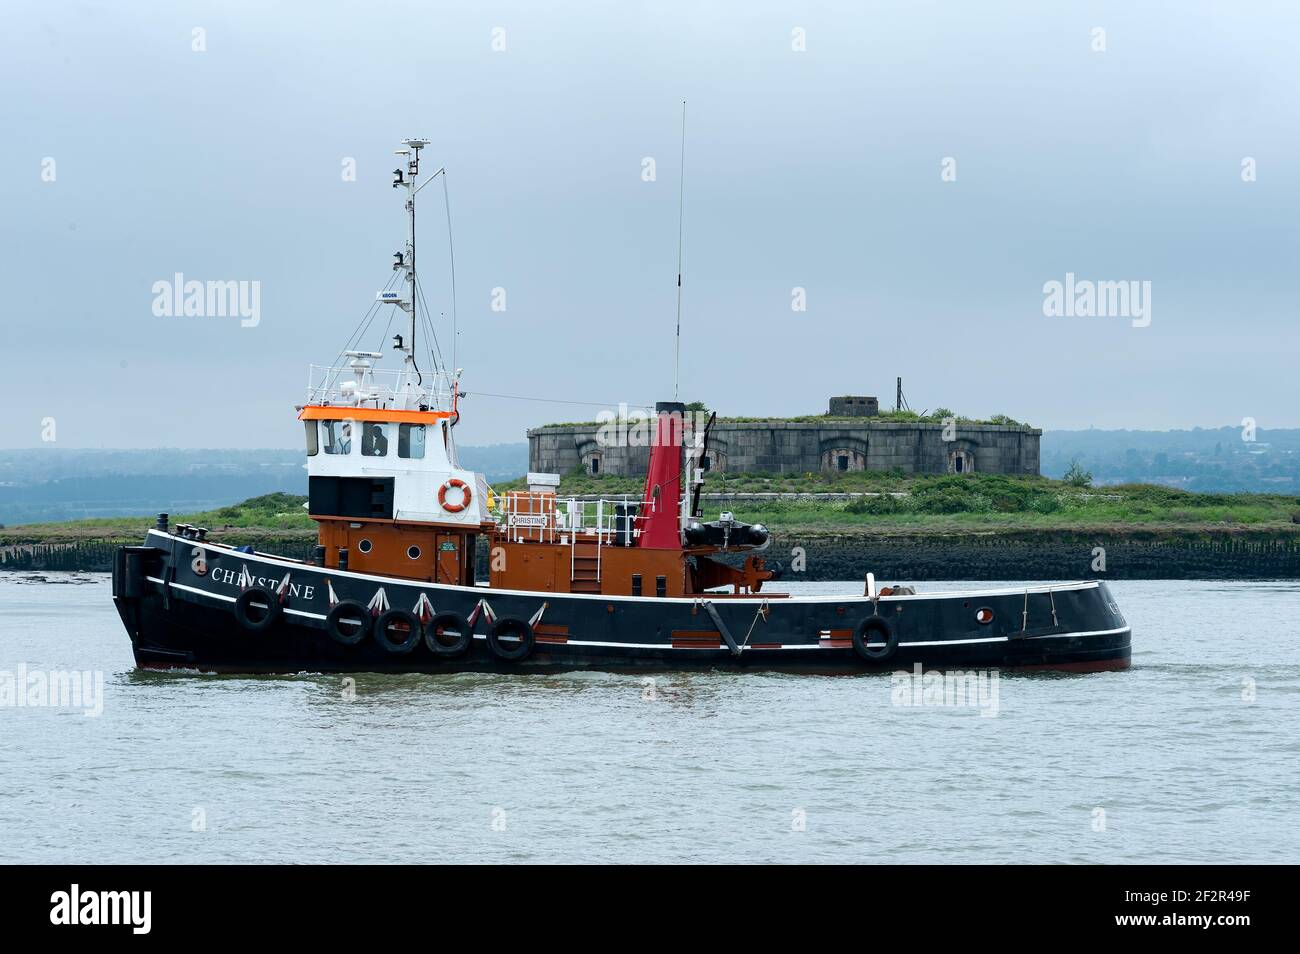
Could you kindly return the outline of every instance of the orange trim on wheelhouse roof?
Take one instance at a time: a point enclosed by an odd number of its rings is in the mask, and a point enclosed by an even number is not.
[[[454,412],[446,411],[429,411],[365,408],[334,405],[307,405],[300,409],[299,420],[340,420],[409,423],[430,423],[451,418]]]

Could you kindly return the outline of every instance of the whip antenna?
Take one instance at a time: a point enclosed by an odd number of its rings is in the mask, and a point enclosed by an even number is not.
[[[679,177],[679,226],[676,323],[676,340],[674,386],[674,401],[679,399],[682,285],[683,214],[684,208],[684,166],[686,115],[686,101],[682,100],[681,153],[681,163]]]

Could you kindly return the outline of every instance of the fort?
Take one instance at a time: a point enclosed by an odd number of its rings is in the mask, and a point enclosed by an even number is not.
[[[865,396],[832,397],[826,414],[808,417],[757,419],[717,419],[711,434],[705,468],[718,473],[810,473],[844,471],[897,471],[905,474],[984,473],[1038,475],[1040,466],[1040,429],[999,419],[993,422],[973,422],[958,418],[892,414],[880,415],[878,398]],[[645,474],[650,448],[607,438],[616,429],[594,423],[545,425],[528,430],[529,471],[564,474],[580,470],[586,473],[632,476]]]

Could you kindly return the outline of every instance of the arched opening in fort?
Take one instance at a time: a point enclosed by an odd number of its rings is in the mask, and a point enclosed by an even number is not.
[[[866,469],[867,455],[867,443],[859,439],[841,436],[822,441],[821,460],[821,471],[826,472],[840,472],[861,471]]]
[[[701,459],[700,466],[702,470],[711,473],[726,473],[727,449],[726,443],[716,439],[711,439],[706,453]]]
[[[973,473],[975,469],[975,457],[973,451],[967,448],[954,448],[949,453],[948,472],[954,474]]]
[[[604,473],[604,455],[595,442],[588,442],[580,445],[579,450],[582,472],[593,475]]]

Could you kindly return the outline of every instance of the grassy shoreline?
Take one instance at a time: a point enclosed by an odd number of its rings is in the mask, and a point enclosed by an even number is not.
[[[864,472],[840,475],[733,475],[705,482],[706,494],[736,494],[735,502],[706,497],[702,508],[708,520],[712,509],[730,508],[740,520],[765,523],[775,529],[849,530],[874,534],[927,533],[946,535],[992,531],[1102,531],[1145,530],[1158,532],[1271,531],[1287,536],[1300,532],[1300,499],[1289,495],[1196,493],[1154,485],[1132,484],[1099,489],[1043,478],[988,475],[910,477]],[[315,532],[301,496],[277,492],[211,511],[173,515],[173,521],[206,526],[216,533],[243,530],[289,536]],[[0,528],[0,546],[84,539],[105,540],[137,536],[152,523],[150,516],[88,519]],[[640,479],[576,474],[564,477],[559,495],[640,496]],[[820,493],[873,495],[844,499],[820,499],[792,496]],[[754,499],[750,494],[791,494],[788,498]],[[497,493],[520,486],[522,480],[496,485]]]
[[[1285,495],[1247,494],[1201,494],[1150,485],[1128,485],[1099,489],[1043,478],[988,475],[906,477],[902,475],[863,473],[834,475],[728,475],[709,479],[705,492],[742,494],[734,501],[711,499],[704,503],[705,520],[714,517],[717,510],[731,509],[741,521],[765,523],[783,539],[937,541],[996,539],[1044,543],[1091,538],[1212,542],[1224,540],[1275,541],[1284,547],[1300,546],[1300,499]],[[299,496],[278,492],[202,513],[172,515],[172,520],[208,527],[214,540],[230,539],[268,549],[310,547],[316,532]],[[23,525],[0,529],[0,550],[87,544],[110,545],[139,543],[154,519],[140,516]],[[574,474],[564,477],[560,494],[640,495],[639,479]],[[881,495],[848,499],[744,499],[745,493],[875,493]],[[520,483],[497,485],[497,493]]]
[[[744,494],[783,492],[875,493],[860,497],[708,500],[703,507],[707,519],[728,508],[741,520],[766,523],[775,532],[768,559],[789,564],[797,551],[807,556],[803,579],[843,580],[860,578],[866,568],[893,579],[994,579],[1137,578],[1300,579],[1300,499],[1286,495],[1198,494],[1147,485],[1112,487],[1100,492],[1060,481],[990,475],[908,478],[895,475],[854,475],[843,481],[800,481],[796,478],[730,477],[708,483],[705,491]],[[141,543],[154,518],[141,515],[0,528],[0,570],[103,570],[110,566],[114,546]],[[201,513],[173,515],[172,522],[209,527],[210,539],[293,557],[306,557],[317,538],[302,497],[280,493]],[[573,475],[561,487],[561,494],[640,495],[640,481]],[[1103,573],[1093,565],[1097,553],[1104,550],[1108,561]]]

